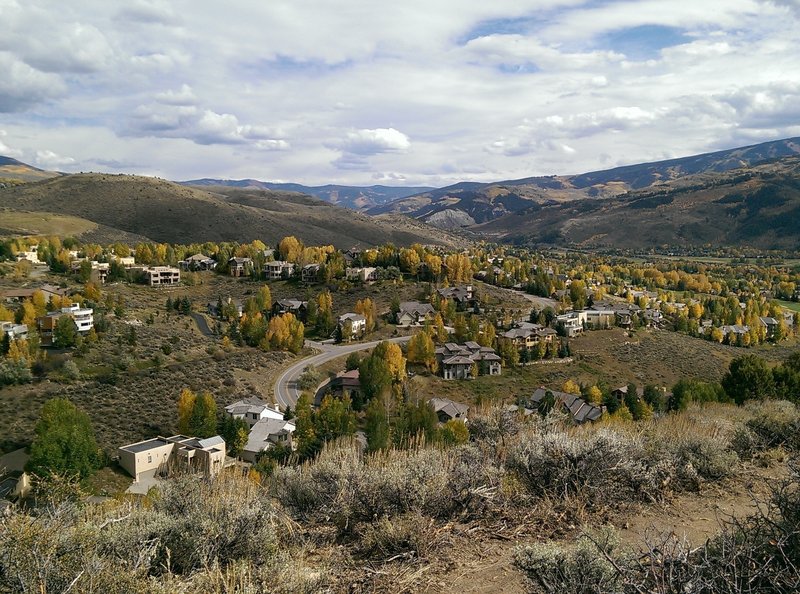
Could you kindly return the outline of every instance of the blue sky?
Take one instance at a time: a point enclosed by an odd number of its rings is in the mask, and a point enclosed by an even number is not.
[[[408,1],[392,5],[365,0],[240,0],[234,4],[197,0],[132,0],[123,4],[86,0],[74,4],[44,0],[0,0],[0,153],[41,167],[61,170],[126,172],[180,179],[203,177],[244,178],[309,183],[444,185],[465,180],[484,181],[581,172],[800,135],[800,0],[645,0],[586,2],[580,0]]]

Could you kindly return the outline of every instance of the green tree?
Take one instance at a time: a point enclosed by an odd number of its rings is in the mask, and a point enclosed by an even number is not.
[[[89,417],[67,399],[57,398],[47,401],[43,407],[40,419],[35,428],[35,435],[31,448],[31,455],[25,469],[41,477],[54,473],[78,476],[83,479],[89,476],[96,470],[102,466],[103,458],[102,452],[97,445],[94,433]]]
[[[56,322],[53,332],[53,344],[59,348],[70,348],[75,346],[78,338],[78,330],[72,317],[68,315],[62,315]]]
[[[722,385],[728,396],[738,404],[741,404],[747,400],[762,400],[774,396],[774,381],[772,373],[764,360],[755,355],[744,355],[733,360],[730,364],[729,369],[722,381]]]
[[[383,358],[375,356],[373,352],[373,354],[362,359],[359,365],[359,374],[361,389],[365,402],[379,395],[390,387],[392,383],[392,375],[387,362]],[[356,408],[360,410],[362,403],[357,401]]]
[[[365,433],[367,441],[367,448],[369,452],[388,449],[390,441],[390,427],[386,405],[382,396],[371,400],[368,404],[365,411]]]
[[[238,456],[247,444],[249,433],[249,427],[247,423],[244,419],[231,417],[226,415],[220,424],[220,435],[225,439],[230,455],[234,457]]]

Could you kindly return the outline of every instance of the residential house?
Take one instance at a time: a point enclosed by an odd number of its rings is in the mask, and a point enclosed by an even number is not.
[[[619,402],[624,402],[624,401],[628,394],[628,387],[629,386],[625,385],[612,390],[611,395],[615,397]],[[642,387],[637,387],[636,391],[637,391],[636,397],[638,401],[643,397],[644,391]]]
[[[346,313],[338,317],[338,329],[341,334],[343,340],[347,341],[364,335],[366,331],[366,319],[363,315],[355,313]],[[346,337],[344,331],[348,321],[350,324],[350,335]]]
[[[441,424],[456,419],[465,423],[470,406],[444,398],[433,398],[428,401],[436,414]]]
[[[362,249],[355,247],[353,247],[343,252],[343,258],[346,264],[350,265],[355,262],[360,260],[362,253]]]
[[[197,253],[179,262],[179,267],[185,270],[191,271],[212,270],[217,267],[217,262],[212,258],[201,253]]]
[[[400,303],[400,308],[397,314],[397,326],[404,326],[422,325],[433,320],[435,316],[435,311],[433,307],[430,303],[422,303],[414,301]]]
[[[65,307],[55,312],[50,312],[43,316],[37,318],[37,328],[40,338],[41,346],[53,346],[53,333],[59,319],[63,316],[67,316],[71,317],[78,331],[82,334],[88,333],[93,327],[93,309],[89,308],[82,308],[76,305]]]
[[[135,256],[128,256],[124,257],[113,255],[113,257],[117,263],[125,268],[130,268],[135,266]]]
[[[463,286],[444,287],[437,290],[437,292],[442,298],[454,300],[458,310],[463,310],[474,307],[477,303],[475,296],[473,285],[461,285]]]
[[[294,274],[295,266],[294,264],[286,261],[277,260],[273,260],[265,263],[263,268],[265,275],[268,280],[278,280],[288,278]]]
[[[436,349],[435,353],[444,379],[467,379],[472,377],[472,366],[475,365],[480,375],[500,375],[502,371],[501,359],[491,347],[482,347],[474,342],[468,342],[461,345],[454,343],[448,343]]]
[[[180,269],[169,266],[155,266],[148,267],[143,270],[145,280],[149,286],[153,287],[178,285],[180,282]]]
[[[742,340],[744,335],[748,334],[750,330],[749,326],[736,324],[737,325],[724,325],[720,327],[722,333],[731,344],[735,344]]]
[[[251,258],[245,257],[233,257],[228,260],[229,274],[234,277],[239,277],[246,276],[252,270],[253,262]]]
[[[332,396],[340,398],[347,392],[352,400],[360,398],[361,394],[360,373],[358,369],[353,370],[347,371],[337,373],[324,388],[319,391],[315,397],[315,405],[319,406],[325,395],[329,392]]]
[[[772,340],[775,338],[778,331],[780,327],[780,323],[777,319],[770,317],[759,317],[760,323],[765,329],[765,336],[767,340]]]
[[[563,325],[564,332],[567,337],[571,338],[583,333],[586,320],[586,318],[583,312],[573,312],[575,311],[557,316],[556,320],[557,324]]]
[[[260,421],[265,419],[282,420],[284,415],[277,406],[272,407],[266,402],[256,397],[249,397],[233,403],[224,408],[225,414],[232,418],[245,420],[251,428]]]
[[[509,330],[499,335],[498,342],[510,342],[519,351],[526,350],[530,351],[538,347],[539,344],[543,342],[549,344],[553,342],[557,337],[557,333],[554,329],[531,323],[523,322],[517,327]]]
[[[184,468],[190,468],[213,477],[222,470],[225,462],[225,441],[219,436],[202,439],[180,435],[169,437],[157,437],[118,448],[120,465],[138,482],[142,477],[164,471],[172,464]]]
[[[13,322],[0,322],[0,336],[7,335],[10,340],[23,339],[27,339],[28,335],[28,326],[25,324],[17,324]]]
[[[318,282],[320,269],[321,268],[319,264],[308,264],[303,266],[301,270],[301,282],[308,284],[313,284]]]
[[[559,406],[566,410],[577,424],[582,424],[589,421],[597,421],[602,415],[603,409],[587,402],[577,395],[553,390],[548,390],[543,387],[539,387],[534,392],[529,402],[532,407],[538,407],[547,397],[548,393],[552,395],[555,405]]]
[[[273,315],[280,315],[286,313],[291,313],[298,319],[305,322],[306,318],[308,302],[294,299],[285,299],[276,301],[273,305],[272,310]]]
[[[216,302],[209,302],[207,305],[207,310],[210,315],[216,317],[222,317],[223,311],[220,310],[220,305],[222,305],[222,309],[232,305],[235,309],[238,318],[242,317],[244,309],[243,301],[239,300],[235,300],[229,297],[225,300],[219,300]]]
[[[15,256],[17,261],[27,260],[32,264],[44,264],[38,258],[38,246],[32,246],[29,250],[17,252]]]
[[[103,284],[106,282],[110,269],[110,263],[106,262],[100,262],[92,260],[93,261],[89,261],[91,268],[91,276],[96,280]],[[76,274],[81,270],[83,263],[87,261],[86,258],[71,261],[70,266],[72,273]]]
[[[281,445],[289,448],[293,448],[292,435],[296,428],[293,421],[271,418],[263,418],[251,426],[247,442],[239,455],[242,460],[246,462],[255,463],[260,454],[277,445]]]
[[[345,276],[348,281],[357,282],[370,283],[378,280],[378,269],[373,267],[348,267],[345,271]]]

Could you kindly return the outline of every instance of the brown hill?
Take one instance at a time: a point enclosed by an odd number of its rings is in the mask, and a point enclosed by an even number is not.
[[[798,249],[800,245],[800,157],[787,157],[773,162],[723,173],[704,173],[654,185],[644,190],[633,191],[607,200],[586,199],[560,204],[538,205],[475,227],[474,231],[501,241],[569,244],[589,247],[606,246],[625,248],[689,245],[739,245],[767,249]]]
[[[390,241],[400,245],[414,243],[448,243],[450,238],[440,232],[434,237],[424,229],[402,228],[389,222],[372,219],[300,194],[218,187],[203,190],[183,186],[157,178],[104,174],[75,174],[0,190],[0,207],[13,211],[54,213],[79,217],[100,227],[83,236],[94,241],[116,240],[115,233],[124,233],[127,238],[146,238],[152,241],[182,243],[209,241],[250,241],[257,238],[272,244],[287,235],[294,235],[309,244],[333,244],[340,248],[358,245],[375,245]]]
[[[10,157],[0,156],[0,182],[4,185],[17,185],[12,182],[29,182],[52,178],[62,175],[56,172],[43,170],[26,164]]]

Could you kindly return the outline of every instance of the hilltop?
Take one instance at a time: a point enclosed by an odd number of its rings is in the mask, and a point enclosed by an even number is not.
[[[61,176],[41,181],[0,189],[0,208],[16,213],[55,213],[84,219],[95,228],[83,235],[84,240],[102,242],[119,240],[138,241],[145,239],[159,242],[186,243],[208,241],[250,241],[257,238],[272,244],[287,235],[294,235],[311,244],[332,244],[342,248],[357,245],[375,245],[387,242],[405,245],[415,242],[430,243],[450,243],[452,238],[442,233],[432,234],[426,226],[410,223],[395,226],[391,221],[370,218],[298,193],[218,187],[209,187],[205,190],[183,186],[163,179],[137,176],[88,173]]]
[[[651,163],[638,164],[576,175],[534,177],[490,183],[461,183],[406,198],[368,211],[371,215],[391,212],[403,214],[442,228],[471,227],[529,209],[588,199],[606,199],[622,196],[629,192],[651,188],[697,174],[719,174],[735,169],[749,167],[800,154],[800,138],[791,138],[761,144]]]
[[[430,191],[435,188],[429,187],[395,187],[380,185],[376,185],[365,187],[337,185],[310,186],[294,183],[283,183],[269,182],[252,179],[234,180],[227,180],[204,178],[193,180],[178,182],[183,185],[202,188],[210,186],[226,187],[248,189],[259,189],[301,193],[312,196],[333,204],[358,211],[362,211],[410,196]]]
[[[56,172],[43,170],[6,156],[0,156],[0,188],[10,185],[15,185],[20,182],[29,182],[52,178],[62,174]]]

